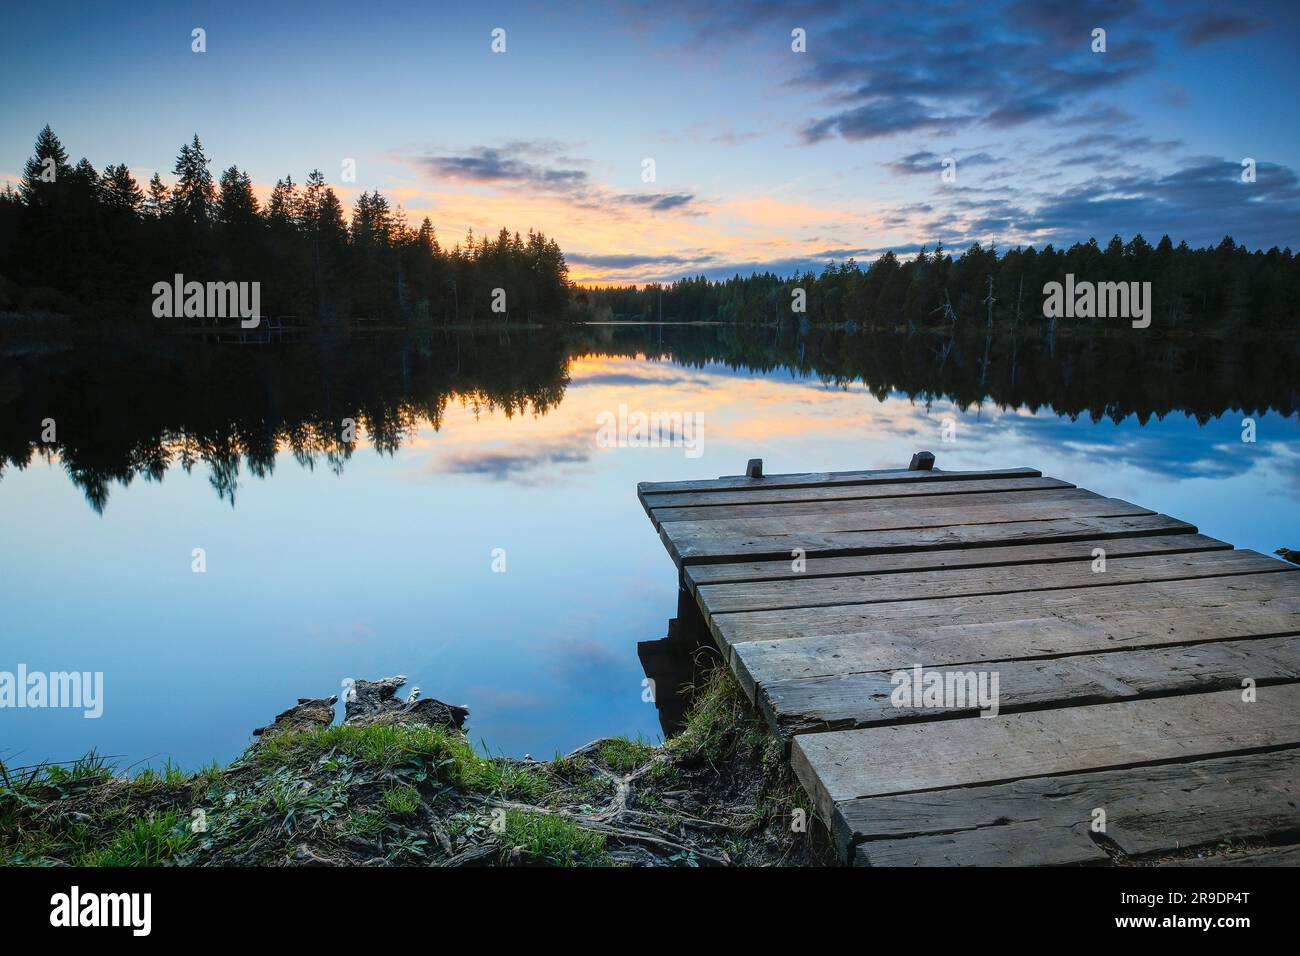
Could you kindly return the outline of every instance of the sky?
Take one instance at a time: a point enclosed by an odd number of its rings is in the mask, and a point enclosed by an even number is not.
[[[301,182],[318,167],[348,206],[363,191],[377,189],[402,206],[411,224],[428,215],[446,246],[474,233],[537,228],[559,241],[576,282],[614,285],[770,270],[783,274],[929,246],[1056,244],[1137,234],[1206,246],[1229,234],[1250,248],[1296,245],[1300,230],[1300,110],[1296,109],[1294,53],[1300,33],[1300,4],[1285,0],[1238,4],[1141,0],[988,0],[927,3],[739,0],[718,5],[662,0],[621,3],[236,3],[63,4],[8,12],[0,44],[0,180],[16,183],[39,129],[49,122],[74,161],[85,155],[98,167],[123,161],[143,183],[157,170],[167,181],[179,146],[197,132],[217,172],[233,164],[248,171],[262,197],[286,174]],[[193,30],[203,29],[207,49],[194,52]],[[1253,160],[1254,182],[1243,182],[1244,160]]]

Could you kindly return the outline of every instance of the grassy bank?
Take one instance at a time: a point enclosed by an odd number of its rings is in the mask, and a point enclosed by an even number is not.
[[[10,865],[156,866],[249,865],[807,865],[829,861],[826,840],[782,757],[779,741],[769,735],[726,669],[717,669],[698,686],[685,731],[661,747],[625,738],[604,739],[549,761],[526,761],[480,755],[461,731],[392,717],[365,726],[276,724],[231,765],[187,774],[169,766],[127,777],[93,754],[69,765],[0,769],[0,862]]]

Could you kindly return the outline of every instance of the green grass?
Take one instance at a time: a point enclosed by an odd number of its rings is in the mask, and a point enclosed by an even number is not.
[[[279,734],[269,737],[249,753],[252,760],[263,764],[291,766],[332,753],[346,754],[381,768],[390,769],[405,763],[427,761],[459,761],[468,745],[460,735],[453,735],[442,729],[410,724],[382,724],[362,727],[340,725]]]
[[[636,740],[620,737],[602,741],[597,748],[597,753],[607,766],[616,771],[624,773],[631,772],[650,760],[656,752],[656,747],[639,736]]]
[[[768,748],[775,739],[768,732],[728,668],[720,665],[710,672],[696,688],[684,730],[665,744],[665,748],[672,756],[688,762],[699,761],[717,763],[740,749],[753,754]]]
[[[420,805],[420,796],[414,787],[404,785],[386,790],[383,795],[383,806],[392,814],[396,816],[408,816],[414,814]]]
[[[496,761],[476,755],[466,744],[468,755],[460,765],[460,776],[455,782],[468,789],[492,795],[538,799],[550,792],[553,785],[542,773],[528,766],[502,760]]]
[[[164,865],[186,850],[194,839],[188,820],[171,811],[136,821],[113,837],[107,846],[86,855],[82,861],[82,865],[102,867],[151,867]]]
[[[180,766],[167,759],[159,769],[146,768],[137,773],[131,782],[139,787],[168,786],[183,786],[193,782],[196,775],[188,774],[183,771]]]
[[[46,778],[49,783],[95,782],[112,777],[115,765],[93,751],[75,761],[70,765],[49,765],[46,769]]]
[[[0,794],[14,795],[45,786],[57,788],[79,783],[94,783],[109,779],[116,768],[115,764],[93,750],[73,762],[40,764],[34,766],[9,768],[0,760]]]
[[[677,772],[673,760],[685,765],[700,763],[715,767],[736,756],[756,761],[761,773],[759,792],[743,823],[746,832],[752,833],[768,827],[788,829],[795,818],[794,810],[802,810],[805,823],[811,830],[814,818],[813,805],[791,771],[784,756],[781,740],[770,733],[764,721],[758,716],[729,668],[719,666],[705,676],[697,686],[683,732],[665,743],[665,750],[673,759],[652,767],[651,777],[661,784]]]
[[[444,784],[496,795],[536,798],[547,792],[549,784],[545,777],[523,765],[489,759],[477,753],[471,743],[460,733],[418,725],[397,725],[384,724],[363,727],[335,726],[287,733],[270,737],[250,753],[250,759],[263,764],[290,767],[301,766],[305,761],[325,759],[331,755],[344,754],[380,769],[390,770],[405,766],[427,765]]]
[[[557,753],[555,757],[551,762],[551,768],[554,773],[567,779],[574,779],[587,775],[590,771],[590,762],[584,755],[566,756]]]
[[[506,813],[501,837],[504,855],[515,847],[523,847],[528,854],[553,866],[594,866],[605,862],[605,835],[585,830],[572,821],[562,816],[510,810]]]
[[[383,832],[389,824],[383,815],[372,812],[362,811],[352,813],[348,819],[348,831],[362,838],[372,838]]]

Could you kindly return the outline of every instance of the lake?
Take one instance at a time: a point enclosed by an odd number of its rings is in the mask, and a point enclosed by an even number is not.
[[[104,672],[104,715],[94,720],[72,710],[0,710],[0,758],[12,765],[74,758],[92,747],[132,764],[174,759],[187,768],[238,755],[258,727],[301,697],[339,693],[343,678],[406,674],[423,695],[469,705],[471,735],[494,753],[551,757],[602,735],[661,736],[657,707],[644,699],[639,643],[662,638],[676,607],[676,573],[636,498],[636,483],[741,474],[748,458],[761,457],[770,473],[905,467],[914,450],[931,449],[944,470],[1034,466],[1044,473],[1193,522],[1205,533],[1263,553],[1300,544],[1300,430],[1296,342],[1158,337],[1136,331],[994,339],[767,326],[596,325],[571,328],[321,335],[254,346],[152,334],[0,343],[0,670]],[[679,413],[701,432],[674,431],[659,447],[626,447],[600,436],[598,422],[638,413]],[[46,420],[53,419],[55,440],[41,444]]]

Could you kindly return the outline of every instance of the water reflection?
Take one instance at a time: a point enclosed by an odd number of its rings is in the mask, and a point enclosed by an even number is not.
[[[133,479],[160,480],[173,463],[188,471],[201,461],[217,494],[234,505],[242,469],[257,479],[273,474],[279,449],[288,449],[299,465],[341,473],[358,446],[343,424],[350,419],[379,452],[392,453],[426,424],[438,429],[450,402],[456,401],[478,413],[543,414],[561,402],[566,383],[566,343],[556,335],[481,336],[446,334],[406,337],[322,337],[262,349],[176,338],[140,342],[115,339],[72,342],[34,354],[22,349],[8,349],[0,368],[0,459],[21,468],[37,454],[55,455],[95,510],[104,510],[112,483],[129,484]],[[57,441],[49,445],[38,441],[45,419],[55,420]]]
[[[586,355],[673,359],[681,373],[655,378],[660,386],[688,385],[690,369],[808,376],[838,387],[860,383],[881,401],[893,392],[924,402],[946,399],[962,410],[1053,410],[1059,418],[1034,420],[1042,441],[1110,441],[1075,430],[1075,419],[1146,422],[1181,413],[1201,424],[1225,414],[1293,416],[1297,404],[1296,339],[1198,338],[1161,339],[1120,333],[1028,338],[900,336],[813,329],[798,335],[786,326],[596,326],[567,330],[522,330],[508,334],[439,333],[398,337],[321,337],[257,349],[174,338],[131,342],[117,338],[34,349],[10,346],[0,361],[0,466],[23,468],[37,457],[55,457],[95,510],[104,510],[113,483],[161,479],[174,463],[188,471],[203,462],[215,493],[234,505],[242,472],[261,480],[275,470],[277,451],[287,449],[301,466],[341,473],[358,445],[343,425],[350,419],[378,452],[390,453],[427,425],[437,431],[452,401],[476,414],[544,415],[563,401],[572,360]],[[591,451],[584,437],[520,454],[486,450],[445,464],[448,470],[523,481],[538,463],[580,463]],[[1167,432],[1120,453],[1154,470],[1214,476],[1249,468],[1249,460],[1226,448],[1188,463],[1180,434]],[[587,376],[575,385],[635,389],[646,381],[641,372],[606,372]],[[56,423],[57,442],[39,441],[48,418]]]
[[[105,715],[98,721],[47,711],[5,712],[0,740],[31,758],[70,759],[92,746],[138,759],[167,754],[188,765],[235,756],[258,727],[298,697],[337,693],[341,678],[405,673],[429,695],[471,705],[470,731],[497,752],[546,756],[613,733],[660,735],[679,725],[681,702],[671,691],[694,681],[690,660],[671,659],[657,639],[677,599],[677,575],[634,497],[636,482],[735,475],[755,456],[774,472],[901,466],[919,446],[936,451],[941,469],[1029,466],[1197,523],[1205,532],[1260,551],[1300,546],[1300,424],[1295,413],[1295,342],[1068,335],[1001,341],[771,327],[591,326],[574,329],[322,339],[254,347],[170,339],[0,343],[0,636],[0,669],[105,671]],[[596,442],[597,416],[620,406],[705,415],[704,455],[690,459],[681,448],[603,448]],[[1258,418],[1258,443],[1241,443],[1241,417]],[[208,572],[191,574],[191,549],[206,547]],[[44,419],[55,419],[57,438],[47,449],[39,440]],[[507,573],[491,570],[495,548],[508,553]],[[956,422],[956,442],[939,441],[943,421]],[[358,422],[356,441],[343,441],[343,418]],[[644,699],[646,675],[656,678],[654,702]]]
[[[572,383],[569,368],[575,359],[643,357],[676,363],[677,373],[655,375],[658,388],[691,390],[695,371],[809,377],[837,388],[860,384],[880,401],[895,392],[926,404],[942,398],[961,410],[1016,410],[1031,417],[1011,424],[1036,429],[1043,443],[1106,445],[1109,454],[1150,469],[1183,476],[1219,477],[1250,468],[1250,460],[1229,447],[1195,449],[1176,428],[1123,445],[1075,429],[1076,419],[1147,422],[1177,413],[1200,425],[1226,414],[1294,416],[1297,405],[1297,343],[1246,338],[1160,337],[1122,333],[1016,337],[898,335],[782,326],[623,326],[614,324],[565,330],[521,330],[478,334],[445,330],[421,335],[360,337],[330,336],[253,348],[177,337],[127,341],[117,338],[55,344],[10,343],[0,358],[0,467],[23,468],[39,457],[57,461],[97,512],[105,509],[113,483],[163,479],[169,467],[204,465],[214,491],[233,506],[243,475],[264,479],[274,472],[278,451],[288,450],[298,465],[341,473],[358,447],[348,422],[379,452],[390,454],[426,426],[438,431],[451,402],[478,414],[544,415],[562,403],[569,387],[637,390],[648,381],[642,369],[595,371]],[[535,448],[468,448],[441,461],[446,472],[525,482],[542,466],[581,463],[593,453],[585,431]],[[58,438],[43,443],[41,433],[52,418]],[[1032,417],[1044,408],[1055,416]]]

